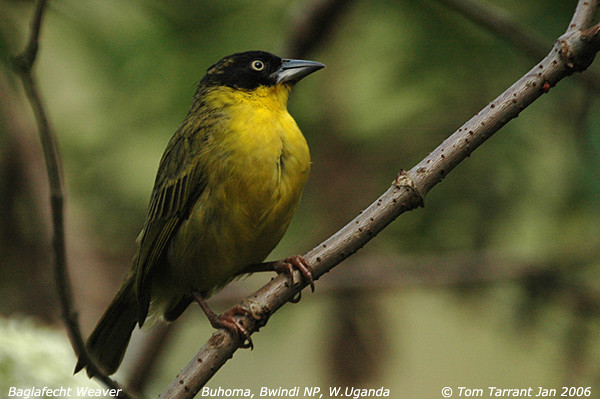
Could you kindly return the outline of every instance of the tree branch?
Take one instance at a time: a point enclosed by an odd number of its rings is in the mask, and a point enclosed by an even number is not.
[[[34,13],[31,24],[30,38],[23,52],[19,55],[15,57],[15,67],[23,73],[30,73],[36,58],[39,46],[39,39],[43,14],[46,8],[47,0],[39,0],[34,11]]]
[[[62,174],[62,168],[55,134],[51,126],[32,71],[38,53],[41,25],[48,0],[38,0],[32,21],[29,40],[24,52],[14,58],[14,68],[21,80],[27,97],[30,103],[36,119],[41,143],[43,150],[50,190],[50,200],[53,228],[52,246],[54,255],[54,271],[61,308],[63,321],[67,329],[71,344],[76,354],[85,359],[90,366],[92,371],[106,385],[111,388],[120,389],[122,394],[118,396],[128,398],[133,396],[126,393],[121,386],[104,374],[89,358],[81,334],[78,321],[78,315],[73,306],[72,291],[68,275],[64,227],[64,186]]]
[[[547,45],[546,41],[534,32],[522,26],[499,8],[487,3],[476,2],[472,0],[436,0],[436,1],[461,14],[473,22],[487,29],[495,34],[518,49],[524,54],[533,58],[538,59],[543,58],[546,54]],[[600,93],[600,76],[592,71],[589,71],[584,74],[578,76],[578,80],[585,83],[586,87],[596,93]],[[577,26],[579,20],[594,17],[592,12],[590,16],[589,10],[594,9],[587,6],[581,5],[577,10],[569,26],[567,33],[571,31],[571,26]],[[582,26],[589,26],[589,24],[583,22]]]
[[[571,33],[577,31],[581,31],[585,29],[591,25],[598,6],[598,0],[580,0],[577,6],[566,33]]]
[[[599,25],[585,31],[570,30],[558,39],[549,54],[538,64],[508,89],[455,132],[423,160],[409,171],[400,173],[389,189],[357,217],[328,239],[303,256],[313,267],[317,279],[359,249],[402,213],[422,205],[423,197],[457,165],[479,146],[534,101],[565,77],[584,70],[590,65],[600,46]],[[223,330],[217,330],[160,397],[167,398],[192,398],[201,388],[236,351],[241,342]],[[278,276],[240,303],[250,311],[251,316],[239,317],[240,322],[252,333],[264,326],[270,316],[307,285],[303,281],[291,287],[285,276]],[[578,20],[589,21],[596,8],[596,1],[580,0],[578,7]],[[295,281],[301,281],[299,272],[294,272]]]
[[[525,28],[507,14],[501,9],[487,2],[468,0],[436,0],[436,1],[461,14],[473,22],[489,30],[521,50],[537,59],[542,58],[546,55],[547,47],[547,43],[533,32]]]

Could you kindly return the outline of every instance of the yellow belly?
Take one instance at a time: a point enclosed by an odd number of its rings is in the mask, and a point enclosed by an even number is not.
[[[175,292],[168,292],[170,297],[195,291],[207,293],[223,286],[248,265],[262,262],[281,239],[296,209],[310,169],[310,159],[307,144],[296,124],[284,107],[270,106],[253,100],[241,101],[233,108],[229,109],[234,116],[215,129],[213,141],[208,144],[203,159],[207,172],[207,184],[192,210],[189,218],[183,222],[172,240],[168,251],[166,276]]]

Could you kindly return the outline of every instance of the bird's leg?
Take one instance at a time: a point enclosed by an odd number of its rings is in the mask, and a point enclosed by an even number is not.
[[[209,307],[204,297],[199,292],[193,292],[194,298],[201,308],[207,317],[213,328],[218,329],[222,328],[237,336],[242,342],[241,347],[253,349],[253,344],[249,332],[236,320],[234,316],[239,315],[251,315],[251,312],[238,304],[224,313],[219,315],[213,312]]]
[[[314,292],[315,289],[313,275],[313,269],[303,257],[299,255],[296,255],[279,261],[271,262],[274,271],[288,275],[293,284],[293,269],[296,268],[301,274],[304,280],[309,284],[311,288],[311,292]]]
[[[312,267],[308,263],[302,256],[296,255],[282,260],[252,265],[243,270],[241,274],[268,271],[274,271],[281,274],[286,274],[293,285],[293,269],[296,268],[301,274],[303,278],[310,286],[313,293],[316,286],[314,286],[313,271]],[[300,292],[298,296],[293,298],[290,302],[297,303],[300,299]]]

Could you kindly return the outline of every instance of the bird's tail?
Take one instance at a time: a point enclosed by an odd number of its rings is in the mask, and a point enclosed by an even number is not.
[[[137,322],[138,316],[138,309],[134,286],[134,278],[128,277],[124,283],[116,296],[100,320],[91,334],[86,343],[86,347],[89,354],[97,364],[109,375],[114,373],[118,368],[121,363],[133,330]],[[88,365],[86,362],[79,358],[74,372],[76,373]],[[94,377],[88,368],[87,372],[89,377]]]

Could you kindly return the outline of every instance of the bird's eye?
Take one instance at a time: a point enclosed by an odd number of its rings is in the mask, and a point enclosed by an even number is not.
[[[258,71],[262,71],[265,67],[265,63],[261,60],[257,59],[252,61],[251,61],[250,65],[253,70]]]

